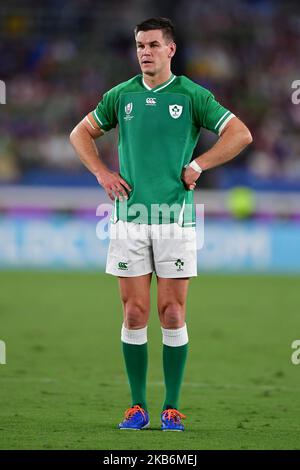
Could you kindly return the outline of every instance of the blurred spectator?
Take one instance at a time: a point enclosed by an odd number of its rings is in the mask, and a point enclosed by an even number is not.
[[[276,188],[278,177],[286,181],[286,188],[298,181],[300,190],[300,145],[299,140],[300,106],[291,103],[292,81],[299,79],[300,35],[300,9],[296,1],[281,2],[268,0],[237,0],[201,2],[180,0],[172,2],[160,0],[160,8],[149,0],[131,0],[125,3],[120,0],[70,0],[65,2],[28,0],[22,7],[17,0],[10,0],[9,4],[1,5],[0,28],[1,79],[6,81],[7,89],[7,105],[1,107],[0,123],[3,135],[0,148],[0,181],[25,182],[27,173],[31,169],[84,172],[69,144],[68,135],[74,124],[96,105],[105,91],[139,72],[135,58],[133,31],[134,24],[147,17],[167,13],[175,21],[180,39],[178,46],[178,57],[175,62],[176,73],[182,73],[211,90],[220,101],[246,122],[254,136],[254,142],[244,155],[205,181],[207,185],[222,186],[223,175],[230,183],[231,169],[237,168],[247,181],[255,185],[256,179],[265,180]],[[117,153],[116,133],[100,140],[101,154],[112,168],[117,169],[116,157]],[[213,144],[214,137],[203,131],[196,154]]]

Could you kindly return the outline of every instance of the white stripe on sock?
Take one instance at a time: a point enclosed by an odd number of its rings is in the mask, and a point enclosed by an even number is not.
[[[182,346],[188,343],[188,338],[187,327],[185,323],[184,327],[177,329],[165,329],[161,327],[163,338],[163,344],[168,346],[175,347]]]
[[[121,341],[125,343],[130,344],[141,345],[147,342],[147,326],[141,329],[134,330],[132,329],[127,329],[123,323],[121,333]]]

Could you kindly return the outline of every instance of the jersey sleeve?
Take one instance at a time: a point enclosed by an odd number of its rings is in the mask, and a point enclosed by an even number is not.
[[[207,90],[206,89],[204,93],[202,90],[196,93],[195,104],[195,116],[198,127],[202,127],[211,131],[218,135],[220,135],[225,126],[235,115],[229,110],[224,107],[217,101],[212,93]]]
[[[112,90],[111,90],[104,94],[102,100],[98,104],[94,111],[92,112],[93,116],[101,129],[105,131],[109,131],[110,129],[115,128],[118,123],[116,108],[117,101],[118,97],[116,93]]]

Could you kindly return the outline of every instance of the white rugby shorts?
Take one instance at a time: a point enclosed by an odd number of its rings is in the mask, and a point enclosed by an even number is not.
[[[197,276],[197,258],[196,231],[195,227],[181,227],[177,223],[165,224],[155,224],[149,225],[119,220],[115,223],[111,223],[110,228],[110,243],[107,257],[106,272],[115,276],[130,277],[144,275],[152,272],[156,273],[158,277],[167,278],[180,278]]]

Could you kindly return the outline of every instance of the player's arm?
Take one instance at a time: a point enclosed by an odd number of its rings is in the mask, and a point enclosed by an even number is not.
[[[121,201],[123,197],[128,198],[126,190],[131,192],[131,189],[125,180],[117,173],[110,170],[101,159],[96,145],[95,140],[103,135],[104,131],[99,127],[91,112],[71,131],[70,140],[79,157],[82,162],[95,176],[100,184],[105,190],[111,200],[115,199],[115,194]]]
[[[228,162],[236,156],[252,142],[252,136],[249,130],[243,122],[236,117],[233,117],[226,125],[222,131],[218,140],[214,146],[210,149],[195,159],[195,162],[199,165],[202,170],[207,170]],[[190,186],[195,186],[195,183],[201,174],[189,166],[183,170],[182,178],[189,189],[194,189]]]

